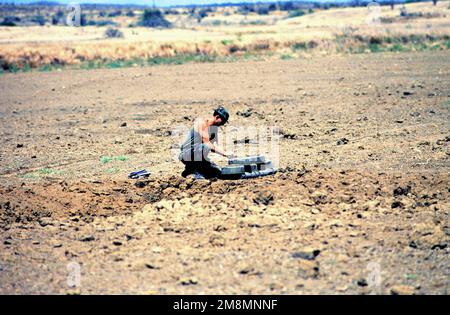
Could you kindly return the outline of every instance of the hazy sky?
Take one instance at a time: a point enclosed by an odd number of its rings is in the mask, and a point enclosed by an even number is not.
[[[237,2],[249,2],[247,3],[256,2],[275,2],[272,0],[155,0],[157,6],[183,5],[190,4],[200,4],[221,3],[230,2],[228,3]],[[52,1],[63,3],[104,3],[125,4],[129,3],[136,4],[143,4],[152,5],[154,0],[91,0],[47,0]],[[0,3],[30,3],[40,1],[38,0],[0,0]],[[315,2],[331,2],[326,0],[315,0]],[[336,2],[341,0],[337,0]]]

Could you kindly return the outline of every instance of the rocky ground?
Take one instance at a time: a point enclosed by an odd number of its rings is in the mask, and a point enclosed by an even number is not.
[[[446,52],[411,53],[316,57],[306,60],[185,65],[129,69],[10,74],[0,76],[0,162],[0,293],[57,294],[124,293],[153,294],[186,293],[210,293],[448,294],[449,128],[450,58]],[[176,147],[174,128],[189,126],[196,117],[207,115],[216,105],[224,105],[231,110],[231,126],[271,126],[281,130],[279,172],[274,176],[244,181],[196,181],[179,177],[183,166],[173,160],[172,149]],[[145,167],[153,173],[149,180],[127,180],[127,173]],[[74,264],[81,268],[80,286],[69,286]],[[237,135],[237,141],[251,146],[258,140]]]

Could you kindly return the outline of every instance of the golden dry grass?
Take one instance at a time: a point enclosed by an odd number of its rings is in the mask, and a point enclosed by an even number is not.
[[[206,19],[221,19],[228,22],[229,26],[217,26],[194,25],[190,28],[155,29],[122,27],[123,39],[104,39],[105,27],[72,27],[56,26],[34,27],[0,27],[0,62],[8,64],[16,64],[20,67],[27,65],[34,67],[50,64],[78,64],[92,60],[117,60],[146,59],[156,57],[171,57],[184,54],[206,56],[218,56],[241,55],[245,52],[257,54],[264,50],[266,56],[280,57],[288,54],[293,57],[304,56],[313,53],[329,54],[339,51],[335,38],[340,36],[395,37],[414,35],[440,38],[450,35],[450,1],[440,1],[437,6],[428,3],[418,3],[405,5],[409,13],[418,12],[434,16],[411,19],[400,19],[400,5],[392,11],[389,6],[382,7],[381,17],[394,19],[391,23],[367,24],[367,8],[347,8],[318,11],[304,16],[285,20],[278,11],[267,17],[252,15],[245,17],[235,14],[210,17]],[[298,52],[291,49],[292,45],[301,42],[312,42],[319,49]],[[239,20],[256,20],[264,18],[270,20],[275,24],[245,26],[239,25]]]

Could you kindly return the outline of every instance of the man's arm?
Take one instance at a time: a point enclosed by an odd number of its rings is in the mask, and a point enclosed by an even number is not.
[[[213,144],[210,140],[208,128],[204,122],[201,127],[201,131],[202,143],[210,147],[211,150],[216,153],[225,157],[229,157],[232,156],[232,155],[226,152],[221,148],[218,146]]]

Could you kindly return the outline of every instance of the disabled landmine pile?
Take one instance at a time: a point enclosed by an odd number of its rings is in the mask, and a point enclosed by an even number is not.
[[[237,158],[229,159],[228,166],[222,168],[222,177],[227,179],[244,179],[260,177],[275,174],[277,170],[273,165],[271,161],[266,161],[265,156],[252,156],[254,157]]]

